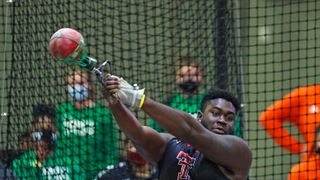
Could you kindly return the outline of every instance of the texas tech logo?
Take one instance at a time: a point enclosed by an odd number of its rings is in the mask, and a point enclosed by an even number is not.
[[[181,165],[181,168],[179,174],[178,172],[177,180],[189,180],[190,178],[189,174],[189,170],[193,167],[196,160],[197,159],[190,156],[186,153],[182,151],[180,151],[176,158],[179,160],[178,163],[178,165]]]

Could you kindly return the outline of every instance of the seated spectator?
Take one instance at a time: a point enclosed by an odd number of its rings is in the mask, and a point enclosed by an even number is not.
[[[36,105],[33,110],[33,118],[32,127],[29,133],[29,137],[31,138],[32,142],[30,146],[30,149],[25,152],[18,158],[13,161],[13,171],[15,176],[19,179],[82,179],[86,179],[85,175],[84,170],[79,167],[79,161],[71,159],[62,152],[55,148],[57,141],[57,131],[54,124],[55,112],[54,106],[50,105]]]

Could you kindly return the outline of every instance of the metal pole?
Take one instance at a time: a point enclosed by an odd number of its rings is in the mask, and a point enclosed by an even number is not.
[[[215,86],[222,89],[227,89],[229,85],[228,74],[228,65],[226,53],[227,51],[227,24],[226,20],[227,10],[227,0],[215,0],[215,10],[216,8],[215,15],[216,22],[215,35],[215,59],[214,57],[215,63],[215,73],[214,71]]]

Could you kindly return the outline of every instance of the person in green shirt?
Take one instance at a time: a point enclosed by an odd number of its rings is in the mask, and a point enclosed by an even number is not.
[[[178,87],[178,91],[174,93],[174,95],[169,98],[163,103],[174,108],[187,112],[193,116],[197,118],[197,114],[200,108],[200,103],[203,97],[206,92],[206,88],[203,88],[204,80],[204,70],[197,62],[196,58],[189,56],[183,56],[177,61],[178,65],[175,71],[175,81]],[[155,129],[160,132],[165,132],[153,119],[148,122],[149,126]]]
[[[200,110],[201,101],[204,95],[208,91],[203,87],[205,78],[204,75],[204,68],[199,65],[199,61],[194,57],[190,56],[183,56],[177,61],[178,65],[175,71],[175,81],[178,87],[178,91],[174,93],[175,94],[163,103],[173,108],[181,110],[186,112],[196,118],[198,113]],[[241,127],[239,116],[236,116],[235,125],[233,132],[233,134],[242,137],[242,132],[240,127]],[[148,125],[153,128],[159,132],[166,132],[152,119],[148,121]]]
[[[94,101],[94,83],[92,82],[90,74],[78,68],[76,70],[70,71],[66,79],[68,86],[68,93],[73,99],[73,101],[63,103],[57,106],[57,112],[56,123],[60,136],[59,148],[68,156],[72,159],[80,159],[80,166],[86,170],[87,175],[87,179],[94,179],[100,171],[105,169],[108,166],[117,164],[119,156],[118,149],[118,129],[109,110],[98,103]]]
[[[54,180],[59,179],[63,180],[82,179],[86,179],[86,175],[84,170],[79,165],[79,160],[71,159],[58,149],[56,148],[57,140],[57,130],[54,123],[55,113],[55,107],[51,105],[38,105],[34,107],[33,114],[34,119],[32,123],[32,128],[29,132],[29,136],[32,141],[30,145],[30,149],[25,151],[23,154],[13,161],[12,165],[14,174],[17,179],[40,180],[44,179],[49,180]]]

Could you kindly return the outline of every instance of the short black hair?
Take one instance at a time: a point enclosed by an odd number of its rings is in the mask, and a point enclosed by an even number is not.
[[[54,120],[56,114],[55,110],[55,106],[50,104],[38,104],[33,106],[33,113],[32,111],[33,120],[34,124],[38,119],[39,117],[43,117],[46,116],[51,119]]]
[[[239,109],[240,111],[240,103],[236,96],[232,93],[231,92],[214,87],[215,88],[210,89],[205,95],[202,100],[201,105],[201,111],[205,111],[204,110],[206,106],[209,101],[214,99],[221,98],[226,100],[232,103],[238,113]]]

